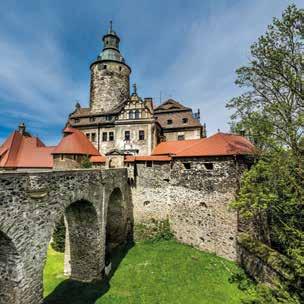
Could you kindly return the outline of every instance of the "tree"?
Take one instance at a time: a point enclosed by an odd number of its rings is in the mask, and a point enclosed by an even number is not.
[[[81,163],[81,168],[91,168],[92,166],[92,162],[91,164],[90,159],[88,155],[85,155],[82,160]]]
[[[266,33],[257,40],[251,47],[251,56],[249,64],[238,69],[236,84],[247,90],[242,95],[234,98],[227,103],[227,107],[234,110],[231,126],[233,131],[243,131],[255,144],[257,148],[257,160],[254,166],[243,177],[239,194],[232,206],[239,211],[241,218],[250,219],[254,225],[259,238],[273,248],[290,257],[293,264],[295,277],[303,284],[304,272],[304,127],[304,10],[291,5],[283,13],[281,19],[274,18],[272,24],[268,26]]]

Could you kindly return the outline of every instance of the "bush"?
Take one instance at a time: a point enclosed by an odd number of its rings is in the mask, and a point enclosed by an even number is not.
[[[161,221],[157,221],[159,220],[152,219],[151,221],[135,225],[134,230],[134,237],[135,241],[147,241],[154,242],[166,240],[170,240],[174,238],[174,236],[170,228],[170,224],[168,219]]]
[[[65,250],[65,235],[66,231],[64,223],[64,217],[62,217],[58,223],[57,223],[55,228],[54,231],[52,239],[51,246],[55,251],[60,252],[64,252]]]

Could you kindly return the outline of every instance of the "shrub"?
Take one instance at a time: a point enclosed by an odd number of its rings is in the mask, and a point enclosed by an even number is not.
[[[65,250],[65,233],[66,231],[64,223],[64,217],[62,217],[58,223],[57,223],[55,228],[54,231],[52,239],[51,246],[55,251],[60,252],[64,252]]]

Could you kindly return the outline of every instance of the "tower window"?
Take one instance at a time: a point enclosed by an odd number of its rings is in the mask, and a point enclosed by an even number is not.
[[[171,125],[173,123],[172,119],[168,119],[167,122],[168,125]]]
[[[102,141],[107,141],[107,132],[103,132],[102,135]]]
[[[185,135],[178,135],[177,140],[181,141],[185,139],[184,136]]]
[[[86,133],[86,136],[89,140],[90,138],[90,133]]]
[[[122,69],[121,65],[119,68],[119,71],[123,70]]]
[[[125,131],[125,141],[129,141],[130,139],[130,131]]]
[[[96,133],[92,133],[91,136],[91,140],[92,142],[96,142]]]
[[[139,130],[139,140],[144,140],[145,138],[145,134],[144,130]]]
[[[188,122],[188,118],[183,118],[182,120],[183,124],[186,124]]]
[[[103,65],[103,69],[107,69],[107,65]]]
[[[109,132],[109,141],[113,141],[114,139],[114,132]]]

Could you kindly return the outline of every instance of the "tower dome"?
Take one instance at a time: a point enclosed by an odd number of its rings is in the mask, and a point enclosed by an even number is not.
[[[99,113],[110,112],[120,103],[128,99],[130,94],[129,81],[129,77],[131,70],[129,66],[125,63],[125,59],[120,52],[119,47],[120,39],[112,27],[112,22],[110,22],[110,26],[108,32],[102,38],[104,46],[96,61],[91,64],[91,78],[90,101],[91,113]]]

